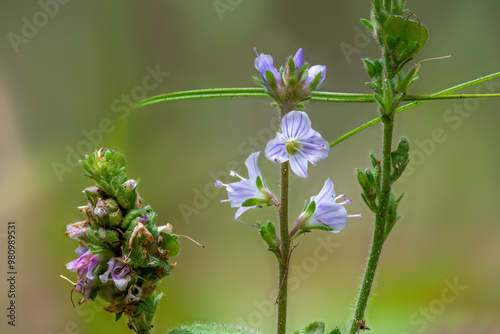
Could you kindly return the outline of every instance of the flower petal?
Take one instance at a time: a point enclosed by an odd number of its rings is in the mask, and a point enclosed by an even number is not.
[[[278,133],[274,139],[270,140],[266,146],[265,153],[266,158],[274,162],[279,158],[283,158],[287,157],[286,147],[285,145],[285,141],[282,134]],[[287,159],[283,160],[279,161],[282,162],[289,160]]]
[[[302,68],[305,63],[302,47],[297,52],[293,58],[293,59],[295,66],[295,70],[298,74],[298,71]]]
[[[281,83],[280,82],[280,78],[279,74],[273,65],[273,57],[269,55],[266,55],[262,53],[255,60],[255,65],[256,69],[260,72],[266,84],[268,84],[266,77],[266,71],[269,70],[274,76],[277,84]]]
[[[109,275],[113,269],[115,264],[115,260],[113,259],[111,259],[111,260],[107,262],[108,266],[108,268],[106,272],[99,276],[99,280],[100,279],[102,283],[106,283],[110,279]]]
[[[250,198],[264,198],[264,196],[257,187],[256,183],[254,181],[247,179],[239,182],[229,184],[227,187],[228,196],[232,207],[237,207],[241,206],[243,202]]]
[[[245,164],[247,167],[249,174],[249,179],[255,182],[257,178],[258,175],[262,181],[263,179],[262,175],[258,166],[258,158],[260,154],[260,152],[261,151],[250,154],[250,155],[245,162]]]
[[[319,193],[315,196],[310,197],[310,202],[315,201],[316,204],[321,203],[324,201],[329,200],[334,200],[335,194],[334,185],[330,178],[328,178],[325,182],[323,187]]]
[[[284,139],[293,139],[305,134],[311,129],[311,122],[307,114],[301,111],[293,110],[284,116],[281,122],[281,128],[283,132]]]
[[[326,66],[320,65],[315,65],[308,69],[308,77],[304,85],[308,89],[310,85],[318,73],[322,72],[320,79],[318,83],[318,85],[322,83],[324,80],[326,76]]]
[[[290,166],[293,172],[298,176],[303,178],[307,178],[307,168],[308,168],[307,164],[307,160],[302,157],[303,156],[297,155],[293,155],[289,157],[290,161]]]
[[[240,217],[244,212],[248,210],[256,207],[257,206],[253,206],[251,207],[242,207],[238,208],[238,209],[235,214],[234,220],[238,219],[239,215]]]

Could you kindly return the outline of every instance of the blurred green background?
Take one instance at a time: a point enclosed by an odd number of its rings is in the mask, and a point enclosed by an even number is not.
[[[159,213],[160,223],[173,223],[176,233],[188,235],[207,246],[203,249],[184,239],[176,270],[159,287],[166,294],[155,319],[156,334],[180,324],[197,320],[247,324],[267,333],[273,333],[276,315],[271,306],[277,284],[275,260],[253,229],[232,221],[234,209],[218,202],[228,196],[212,186],[214,176],[225,179],[228,162],[235,161],[245,176],[244,162],[250,152],[266,147],[273,113],[266,98],[183,101],[159,104],[131,112],[125,100],[180,90],[215,87],[252,87],[251,75],[256,75],[253,47],[273,56],[277,65],[302,46],[308,62],[329,67],[323,91],[368,92],[360,57],[378,55],[374,42],[367,39],[359,18],[369,16],[369,1],[152,1],[57,1],[58,8],[41,5],[52,1],[40,1],[3,1],[0,5],[0,167],[0,230],[2,275],[6,270],[6,225],[9,218],[18,221],[18,311],[16,328],[6,326],[6,278],[1,278],[2,332],[52,334],[69,333],[128,333],[124,319],[115,324],[113,315],[102,310],[102,302],[73,308],[69,297],[72,286],[58,275],[75,276],[64,268],[75,256],[76,242],[64,236],[65,225],[82,219],[76,207],[86,203],[81,190],[90,184],[68,151],[76,151],[77,156],[104,145],[123,152],[128,159],[128,176],[141,179],[140,193]],[[424,104],[399,115],[395,136],[406,135],[413,145],[413,172],[395,185],[397,192],[407,192],[400,209],[403,214],[384,250],[374,296],[366,318],[372,333],[500,333],[500,266],[499,177],[499,100],[445,101]],[[308,180],[292,177],[292,215],[298,215],[304,199],[318,193],[327,177],[331,177],[338,193],[346,193],[353,200],[348,213],[363,213],[363,219],[351,218],[347,228],[338,235],[316,232],[301,238],[292,260],[295,286],[290,293],[289,332],[303,327],[313,320],[325,320],[329,327],[347,324],[371,239],[372,218],[360,199],[353,169],[369,167],[368,150],[379,153],[380,128],[375,125],[334,148],[329,158],[311,169]],[[416,60],[453,54],[451,59],[423,63],[420,80],[409,92],[415,94],[430,93],[499,70],[499,1],[445,1],[409,1],[409,7],[430,30],[429,42]],[[332,104],[315,102],[306,104],[314,128],[330,141],[376,116],[374,104]],[[271,186],[277,189],[278,170],[261,156],[260,165]],[[242,216],[247,222],[274,217],[270,210],[253,210]],[[447,282],[467,286],[451,302]],[[163,74],[143,85],[148,69],[159,69]],[[438,142],[431,140],[434,129],[441,128],[447,140]],[[500,79],[480,91],[500,90]],[[96,133],[103,121],[112,131]],[[90,149],[85,132],[95,141]]]

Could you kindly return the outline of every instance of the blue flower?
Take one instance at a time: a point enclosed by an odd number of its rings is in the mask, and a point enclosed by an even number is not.
[[[331,231],[333,233],[339,233],[346,225],[348,217],[360,217],[362,214],[354,215],[348,215],[344,206],[352,201],[347,199],[339,203],[335,202],[339,199],[343,198],[347,195],[340,195],[336,197],[333,183],[329,177],[325,182],[323,187],[319,194],[310,198],[310,202],[306,210],[302,212],[297,221],[297,225],[301,230],[306,231],[317,228]]]
[[[240,178],[241,181],[225,185],[220,181],[215,181],[216,187],[221,188],[222,186],[226,187],[229,197],[227,200],[223,200],[220,202],[230,202],[232,207],[238,207],[234,219],[236,220],[241,214],[250,209],[262,205],[273,203],[276,205],[276,201],[271,191],[264,187],[262,175],[258,166],[258,159],[260,152],[257,152],[250,154],[245,163],[248,169],[249,179],[245,179],[232,170],[231,172],[231,176]],[[248,204],[248,200],[253,200],[254,205]]]
[[[274,78],[276,85],[279,86],[281,85],[281,77],[276,69],[273,64],[273,57],[269,55],[265,55],[264,53],[258,54],[258,52],[254,49],[257,54],[257,58],[255,60],[255,67],[260,73],[265,83],[268,88],[272,89],[273,83],[270,84],[267,79],[266,71],[270,71]]]
[[[268,142],[265,150],[265,154],[268,159],[277,163],[282,163],[289,160],[292,171],[297,175],[306,179],[307,175],[308,161],[315,165],[315,162],[325,159],[328,155],[329,151],[329,143],[322,138],[320,134],[311,128],[311,122],[307,114],[301,111],[291,111],[282,118],[281,123],[281,134],[279,131],[275,138]]]
[[[304,88],[313,90],[319,85],[323,82],[326,76],[326,66],[320,65],[315,65],[308,69],[308,75],[306,80],[304,84]],[[320,74],[319,81],[312,86],[311,85],[318,74]]]
[[[323,82],[326,76],[326,66],[322,65],[315,65],[306,70],[307,76],[303,83],[303,87],[307,90],[313,90],[319,85]],[[293,60],[295,67],[295,73],[299,73],[300,69],[304,66],[305,62],[303,52],[301,47],[297,52],[293,58]],[[316,77],[320,72],[321,74],[319,77],[318,82],[312,87],[310,87]]]

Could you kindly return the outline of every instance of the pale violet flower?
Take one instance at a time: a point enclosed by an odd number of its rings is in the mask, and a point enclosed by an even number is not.
[[[281,83],[281,77],[276,69],[273,64],[273,57],[269,55],[262,53],[259,55],[256,49],[254,49],[257,54],[257,58],[255,60],[255,67],[260,73],[265,83],[268,88],[272,88],[268,81],[266,71],[270,71],[274,78],[278,87]]]
[[[314,166],[316,162],[324,159],[328,156],[329,150],[329,143],[322,138],[320,134],[311,128],[311,122],[308,116],[305,112],[294,110],[285,115],[281,121],[281,132],[278,132],[275,138],[268,142],[265,150],[265,154],[268,159],[277,163],[282,163],[289,160],[292,171],[297,175],[306,179],[307,175],[308,161]]]
[[[315,65],[311,67],[306,71],[307,77],[303,85],[304,89],[310,89],[308,88],[314,89],[323,82],[326,76],[326,66],[322,65]],[[298,73],[305,63],[303,52],[301,47],[297,52],[293,58],[293,60],[295,67],[295,73]],[[315,78],[320,72],[321,74],[319,80],[314,87],[310,87]]]
[[[232,207],[238,207],[234,218],[235,220],[246,211],[259,205],[268,204],[275,201],[274,196],[263,184],[263,178],[258,166],[258,159],[260,152],[257,152],[250,154],[245,163],[248,169],[249,179],[245,179],[232,170],[231,172],[231,176],[240,178],[241,181],[224,185],[221,181],[215,181],[215,185],[219,188],[223,186],[226,187],[229,198],[220,202],[225,202],[229,201]],[[244,202],[253,199],[256,205],[243,206]]]
[[[302,212],[297,221],[297,227],[303,231],[307,231],[311,229],[323,229],[331,231],[333,233],[338,233],[346,226],[348,217],[360,217],[362,214],[352,215],[348,215],[344,206],[352,201],[347,199],[339,203],[335,202],[339,199],[345,198],[346,195],[342,195],[336,196],[333,183],[329,177],[325,182],[323,187],[319,194],[310,198],[309,204],[306,210]]]

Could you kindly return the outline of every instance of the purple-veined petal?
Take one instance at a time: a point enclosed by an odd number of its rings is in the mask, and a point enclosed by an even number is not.
[[[305,112],[295,110],[290,112],[284,116],[281,122],[281,130],[282,128],[284,138],[289,139],[297,138],[301,135],[307,134],[311,127],[311,122],[308,116]]]
[[[336,194],[334,189],[334,185],[330,178],[328,178],[325,182],[323,187],[320,192],[315,196],[310,197],[310,202],[315,201],[316,204],[321,203],[328,200],[330,198],[334,199],[334,198]]]
[[[307,222],[307,225],[312,226],[327,226],[334,229],[334,230],[330,232],[337,233],[347,225],[347,213],[343,203],[335,203],[335,192],[333,183],[329,177],[325,182],[323,187],[317,195],[310,198],[310,202],[314,201],[316,205],[316,209]]]
[[[255,66],[256,68],[261,74],[265,83],[268,84],[267,80],[266,71],[269,70],[274,76],[277,84],[279,84],[281,81],[280,75],[274,67],[273,62],[273,58],[272,56],[261,53],[255,60]]]
[[[249,174],[249,179],[253,181],[256,181],[258,175],[260,178],[262,182],[263,180],[262,175],[258,166],[258,158],[260,154],[260,152],[261,151],[250,154],[250,155],[245,162],[245,164],[247,167]]]
[[[299,49],[293,58],[293,59],[295,66],[295,70],[298,74],[298,72],[302,67],[305,63],[303,52],[302,48],[299,48]]]
[[[256,183],[248,179],[235,183],[232,183],[227,186],[228,195],[232,207],[238,207],[242,205],[242,203],[251,198],[260,198],[264,199],[264,196],[257,187]]]
[[[282,135],[283,134],[277,133],[277,135],[274,139],[270,140],[266,146],[265,153],[266,158],[274,162],[276,162],[278,158],[282,157],[287,159],[279,162],[283,162],[287,160],[288,160],[287,155],[285,143],[285,140]]]
[[[318,83],[318,85],[322,83],[324,80],[326,76],[326,66],[320,65],[315,65],[308,69],[308,76],[306,82],[304,83],[304,87],[309,88],[310,85],[318,73],[322,72],[320,79]]]
[[[292,155],[289,157],[290,161],[290,166],[293,172],[298,176],[303,178],[307,178],[307,171],[308,167],[307,162],[304,158],[298,155]]]

